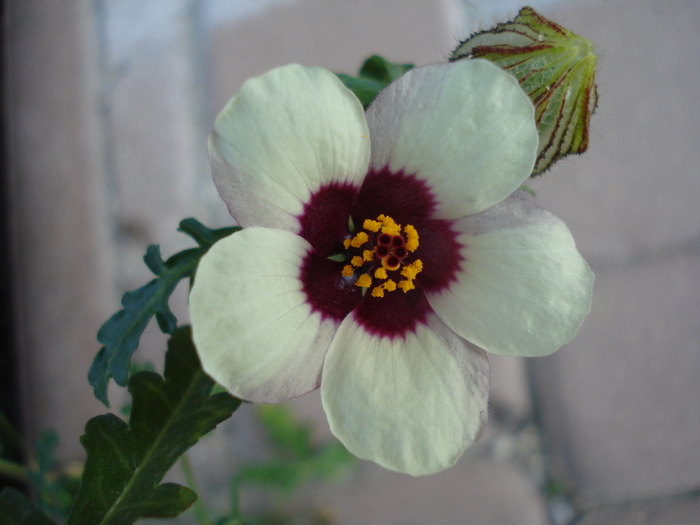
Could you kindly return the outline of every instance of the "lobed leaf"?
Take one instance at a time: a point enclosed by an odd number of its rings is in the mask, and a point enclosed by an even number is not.
[[[398,64],[392,63],[377,55],[374,55],[366,60],[360,70],[358,77],[342,74],[336,74],[347,88],[351,90],[358,98],[366,110],[382,89],[414,67],[413,64]]]
[[[100,328],[97,335],[98,342],[104,345],[95,358],[88,374],[88,381],[94,390],[95,397],[108,406],[107,387],[111,376],[119,386],[126,386],[131,357],[138,347],[140,338],[151,319],[155,317],[159,327],[163,333],[171,334],[177,329],[177,320],[168,305],[168,299],[182,279],[192,277],[200,259],[215,242],[241,229],[234,227],[211,230],[191,217],[180,222],[179,230],[190,236],[198,243],[198,247],[185,250],[174,255],[166,261],[162,259],[158,245],[149,246],[144,257],[144,261],[148,267],[157,277],[137,290],[126,292],[122,299],[123,309],[111,316]]]
[[[164,376],[148,371],[139,372],[130,377],[128,388],[133,400],[129,425],[111,413],[89,419],[81,441],[87,453],[84,474],[75,504],[68,519],[68,525],[118,525],[129,524],[144,517],[175,517],[188,508],[196,499],[196,494],[189,489],[175,484],[159,484],[163,477],[176,461],[204,435],[230,416],[240,405],[241,401],[226,393],[210,394],[216,383],[203,372],[192,341],[189,327],[177,329],[168,343]]]
[[[535,115],[539,137],[538,156],[532,176],[539,175],[560,158],[573,153],[580,154],[588,148],[590,119],[597,105],[597,93],[594,81],[597,58],[590,42],[538,14],[531,7],[523,7],[515,19],[474,35],[459,45],[451,57],[452,61],[475,58],[483,58],[493,62],[516,78],[535,106]]]

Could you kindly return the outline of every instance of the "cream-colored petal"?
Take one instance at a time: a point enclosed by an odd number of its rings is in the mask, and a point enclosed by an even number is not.
[[[389,469],[414,475],[431,474],[453,465],[467,446],[479,437],[486,420],[489,366],[484,352],[454,334],[434,314],[430,314],[429,325],[419,325],[415,332],[407,334],[405,338],[384,338],[370,334],[350,314],[340,326],[326,357],[321,388],[322,401],[332,431],[350,451],[361,458],[371,460]]]
[[[299,268],[310,246],[305,240],[288,232],[263,228],[249,228],[217,242],[201,260],[190,296],[190,309],[194,341],[204,369],[210,376],[236,396],[254,402],[275,403],[301,395],[318,387],[323,359],[336,327],[335,323],[322,320],[320,314],[312,312],[299,279]]]
[[[353,94],[330,72],[320,68],[289,65],[273,70],[259,77],[248,80],[217,118],[214,131],[209,139],[209,152],[216,185],[234,218],[243,226],[265,226],[298,232],[297,217],[312,194],[328,183],[346,183],[359,187],[367,171],[369,160],[369,134],[361,104]]]
[[[594,275],[576,247],[571,233],[562,221],[523,198],[513,196],[480,214],[456,221],[455,229],[461,232],[457,240],[462,246],[462,270],[446,291],[426,295],[433,309],[450,328],[466,339],[492,353],[519,356],[542,356],[550,354],[574,337],[590,308]]]
[[[490,62],[483,60],[463,60],[455,63],[431,65],[411,70],[380,93],[367,112],[367,120],[371,134],[372,148],[371,166],[376,170],[388,166],[392,172],[404,171],[407,175],[414,174],[427,184],[437,201],[436,218],[453,219],[480,212],[506,198],[531,174],[537,153],[538,139],[532,104],[515,79]]]

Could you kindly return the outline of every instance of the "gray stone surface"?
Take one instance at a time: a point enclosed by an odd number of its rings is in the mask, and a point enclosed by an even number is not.
[[[433,476],[418,478],[393,473],[369,464],[356,473],[351,485],[325,500],[319,498],[321,504],[326,503],[342,525],[422,525],[428,523],[438,525],[468,524],[473,525],[543,525],[547,523],[546,513],[542,500],[527,478],[508,464],[495,462],[489,459],[465,455],[454,468]]]
[[[700,4],[693,0],[662,1],[658,0],[619,0],[573,8],[542,9],[543,14],[548,15],[573,31],[592,41],[599,56],[598,69],[599,106],[593,117],[589,150],[585,155],[566,158],[533,185],[541,204],[567,222],[572,227],[577,243],[590,262],[597,264],[627,263],[649,254],[683,250],[700,241],[700,208],[697,197],[700,192],[700,149],[695,146],[700,132],[700,106],[696,103],[700,92],[700,64],[696,59],[700,52]]]
[[[560,22],[595,42],[600,55],[600,107],[593,120],[593,134],[589,154],[563,162],[534,185],[540,203],[566,221],[597,275],[592,311],[575,340],[557,353],[531,362],[537,386],[547,443],[551,451],[555,476],[566,482],[580,504],[622,501],[686,491],[700,484],[700,455],[696,446],[700,439],[700,382],[696,381],[700,363],[700,280],[700,208],[697,204],[699,150],[694,142],[700,131],[697,81],[700,65],[696,59],[699,48],[700,4],[688,1],[664,3],[649,0],[638,2],[621,2],[558,12]]]
[[[84,377],[98,347],[94,337],[98,327],[118,306],[118,295],[151,277],[140,260],[147,243],[160,242],[166,256],[188,243],[175,229],[178,220],[192,214],[215,226],[231,221],[210,182],[204,144],[215,115],[247,78],[288,62],[318,65],[342,72],[355,72],[362,60],[375,51],[394,61],[435,62],[447,57],[459,35],[456,1],[407,0],[336,2],[321,0],[268,0],[232,2],[225,0],[74,0],[58,3],[31,0],[9,3],[9,67],[13,169],[11,178],[16,241],[20,349],[31,438],[43,427],[54,427],[63,437],[62,459],[81,456],[77,439],[87,418],[105,410],[93,397]],[[566,221],[597,275],[593,310],[575,341],[551,357],[528,361],[536,389],[553,473],[575,497],[576,508],[588,511],[577,525],[692,523],[699,512],[696,499],[652,500],[636,505],[595,506],[683,493],[700,485],[700,383],[694,378],[700,366],[700,208],[697,204],[700,122],[699,90],[700,6],[692,0],[621,0],[542,9],[543,13],[593,41],[600,54],[600,101],[588,155],[565,160],[533,185],[540,203]],[[545,504],[537,489],[543,470],[538,431],[528,423],[532,408],[524,360],[494,357],[492,363],[492,417],[483,439],[453,468],[429,478],[404,477],[366,463],[339,485],[311,488],[298,503],[314,498],[342,523],[545,524]],[[266,452],[252,413],[244,410],[190,453],[210,502],[224,510],[232,465]],[[301,418],[314,420],[321,440],[330,435],[317,393],[292,402]],[[151,325],[138,355],[162,368],[164,337]],[[186,320],[186,288],[181,288],[172,300],[177,315]]]
[[[193,39],[198,20],[192,13],[193,3],[188,0],[142,2],[101,0],[97,16],[103,35],[101,102],[105,111],[104,122],[107,154],[105,158],[109,170],[112,208],[120,251],[118,284],[121,289],[133,289],[151,276],[141,261],[146,245],[153,243],[162,243],[164,255],[192,244],[188,238],[176,232],[179,221],[187,216],[197,215],[207,223],[210,215],[196,214],[204,207],[198,206],[196,189],[199,178],[210,178],[206,147],[207,129],[202,126],[203,91]]]
[[[685,491],[700,484],[700,456],[695,449],[700,437],[700,419],[697,414],[700,398],[697,375],[700,364],[698,312],[700,308],[700,255],[638,264],[598,273],[594,293],[594,308],[575,340],[557,353],[533,362],[548,444],[555,460],[555,475],[567,480],[584,501],[612,501]]]
[[[53,428],[63,437],[60,457],[74,459],[83,455],[77,439],[87,419],[102,410],[85,378],[97,348],[95,332],[117,301],[110,285],[114,254],[109,234],[101,156],[102,146],[97,95],[98,75],[94,44],[95,27],[90,2],[83,0],[69,0],[64,2],[29,1],[8,3],[8,59],[10,152],[13,164],[9,178],[15,259],[15,291],[17,295],[17,321],[18,351],[27,419],[25,425],[28,437],[32,442],[44,428]]]
[[[333,71],[355,74],[365,58],[378,53],[392,61],[422,64],[445,60],[456,44],[455,32],[458,24],[449,1],[401,0],[355,0],[351,2],[330,2],[326,0],[301,0],[274,3],[279,5],[274,9],[242,18],[224,20],[211,27],[209,36],[210,122],[247,78],[259,75],[275,67],[291,63],[324,67]]]
[[[576,521],[574,525],[692,525],[700,522],[700,495],[696,494],[694,496],[685,498],[676,498],[668,500],[657,500],[645,503],[639,503],[592,510],[585,514],[580,520]]]
[[[499,382],[496,389],[508,414],[505,418],[492,415],[486,430],[480,441],[466,452],[455,466],[443,472],[427,477],[414,477],[388,471],[370,462],[360,461],[350,477],[340,482],[302,492],[295,502],[297,508],[315,506],[342,525],[422,524],[426,523],[445,524],[467,523],[471,525],[544,525],[548,523],[544,499],[539,491],[542,469],[539,437],[533,427],[522,427],[522,400],[509,402],[508,396],[516,393],[512,386]],[[333,438],[322,410],[320,395],[316,392],[291,401],[290,405],[301,420],[312,422],[316,436],[321,442]],[[499,376],[503,378],[518,376],[518,369],[500,361],[496,366]]]

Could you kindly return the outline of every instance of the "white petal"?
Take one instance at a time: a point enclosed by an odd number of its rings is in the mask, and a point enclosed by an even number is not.
[[[420,325],[414,333],[407,334],[405,338],[383,338],[371,335],[356,322],[351,314],[341,324],[328,352],[324,366],[321,392],[323,405],[332,431],[350,451],[361,458],[374,461],[386,468],[415,475],[435,473],[454,464],[466,447],[478,438],[486,420],[489,366],[484,352],[455,335],[434,314],[430,314],[430,326]]]
[[[216,185],[231,213],[240,225],[274,227],[296,232],[298,227],[296,219],[311,195],[323,185],[334,181],[359,186],[366,174],[369,161],[369,134],[361,104],[353,94],[341,84],[335,75],[324,69],[290,65],[275,69],[259,77],[248,80],[217,118],[215,128],[209,140],[209,151]]]
[[[194,341],[204,369],[209,375],[235,395],[249,401],[273,403],[299,396],[318,387],[323,359],[336,326],[333,322],[321,320],[320,314],[312,312],[298,278],[300,265],[310,246],[301,238],[288,232],[263,228],[249,228],[217,242],[201,260],[190,296],[190,309]]]
[[[392,172],[404,171],[426,181],[437,200],[437,218],[452,219],[478,213],[506,198],[532,173],[538,145],[533,105],[516,80],[496,66],[485,60],[463,60],[452,64],[431,65],[410,71],[381,92],[367,112],[367,120],[371,134],[372,148],[371,166],[378,170],[388,165]]]
[[[594,275],[577,250],[571,233],[562,221],[528,201],[518,197],[510,198],[480,214],[456,221],[455,227],[460,233],[458,241],[462,246],[462,270],[447,290],[426,296],[434,310],[452,330],[487,351],[502,355],[535,356],[548,355],[573,338],[590,309]]]

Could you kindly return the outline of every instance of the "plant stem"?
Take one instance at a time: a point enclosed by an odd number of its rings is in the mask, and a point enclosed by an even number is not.
[[[29,482],[29,476],[27,470],[23,465],[1,458],[0,459],[0,474],[13,479],[24,482]]]
[[[240,481],[237,475],[232,478],[231,483],[231,513],[232,517],[236,519],[240,518]]]
[[[197,499],[194,503],[194,514],[199,525],[214,525],[207,515],[205,506],[202,499],[200,490],[199,491],[192,467],[187,454],[186,453],[181,456],[180,461],[181,466],[187,485],[198,495]]]

